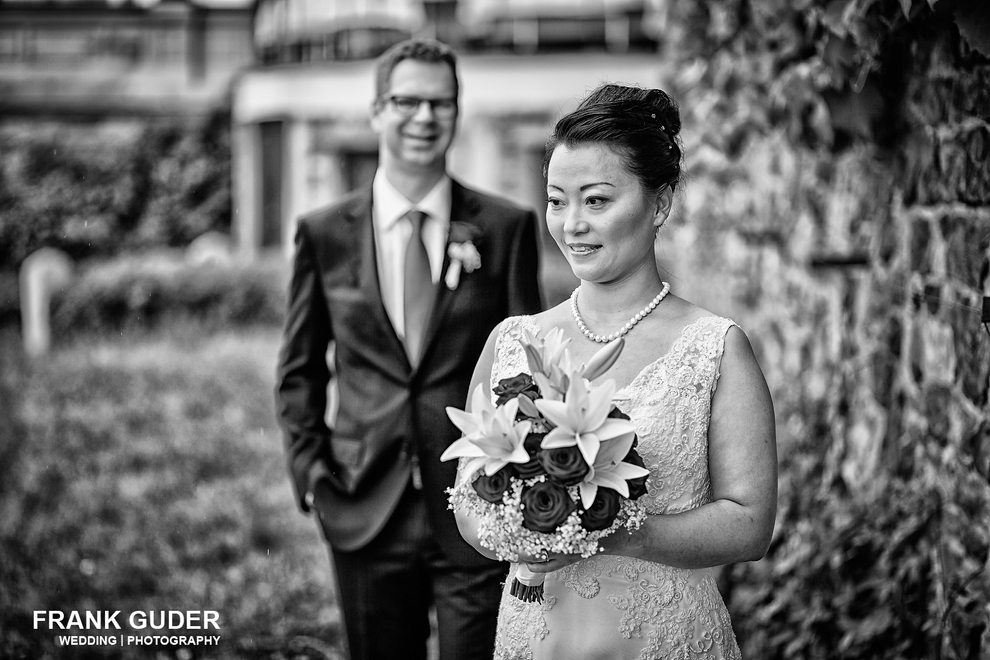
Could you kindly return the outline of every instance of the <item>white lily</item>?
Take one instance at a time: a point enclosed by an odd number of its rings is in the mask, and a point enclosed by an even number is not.
[[[524,337],[520,341],[526,351],[527,360],[533,373],[539,372],[546,373],[547,365],[559,363],[570,340],[563,337],[563,329],[556,327],[547,332],[543,339],[538,339],[527,329],[522,330]]]
[[[478,384],[472,393],[470,413],[451,407],[446,408],[447,415],[465,436],[450,444],[439,459],[445,461],[457,458],[470,458],[462,472],[463,478],[467,480],[481,468],[489,476],[497,472],[509,463],[526,463],[531,459],[523,444],[531,428],[531,421],[516,422],[518,402],[515,398],[496,408],[486,394],[482,384]]]
[[[632,448],[635,437],[634,433],[625,434],[602,443],[598,453],[583,481],[579,484],[579,488],[583,506],[588,509],[592,506],[599,486],[612,488],[625,498],[629,498],[628,480],[644,476],[650,473],[647,469],[622,461]]]
[[[544,439],[541,446],[547,448],[577,446],[589,467],[594,464],[602,442],[628,434],[635,434],[635,426],[631,421],[608,417],[616,387],[613,379],[594,386],[584,378],[576,377],[571,379],[564,402],[538,398],[535,403],[540,412],[555,426]]]
[[[571,353],[566,349],[571,339],[565,339],[561,329],[555,327],[549,331],[543,339],[538,339],[527,330],[523,331],[524,337],[520,341],[524,349],[529,367],[543,398],[558,401],[562,400],[568,388],[571,375],[573,371]]]
[[[624,346],[624,339],[619,337],[597,351],[590,359],[587,364],[580,367],[576,373],[590,381],[595,379],[607,371],[617,360]]]

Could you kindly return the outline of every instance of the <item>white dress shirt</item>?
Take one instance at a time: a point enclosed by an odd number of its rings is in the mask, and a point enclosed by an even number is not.
[[[451,180],[445,174],[419,203],[413,204],[389,182],[380,168],[373,179],[372,198],[373,220],[378,273],[382,297],[386,311],[399,337],[405,337],[404,307],[404,285],[403,278],[406,247],[412,233],[410,221],[403,216],[411,210],[418,210],[428,214],[423,223],[422,238],[428,254],[433,282],[438,283],[440,279],[450,221],[451,205]]]

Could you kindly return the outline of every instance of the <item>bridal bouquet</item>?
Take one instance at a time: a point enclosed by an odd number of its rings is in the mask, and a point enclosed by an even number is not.
[[[587,558],[599,551],[598,541],[622,527],[637,529],[645,519],[645,509],[636,500],[646,493],[647,470],[636,450],[635,424],[612,403],[616,387],[613,379],[594,386],[591,381],[606,371],[618,357],[625,341],[620,338],[599,350],[586,365],[574,365],[561,329],[556,328],[539,341],[526,331],[521,341],[531,373],[500,380],[493,393],[497,397],[494,404],[481,383],[471,393],[471,413],[448,406],[448,418],[465,434],[444,451],[440,460],[465,459],[457,484],[448,491],[450,508],[465,510],[479,519],[479,542],[505,561],[517,561],[520,553],[532,556],[548,553],[577,554]],[[510,592],[524,601],[542,600],[543,577],[520,566]]]

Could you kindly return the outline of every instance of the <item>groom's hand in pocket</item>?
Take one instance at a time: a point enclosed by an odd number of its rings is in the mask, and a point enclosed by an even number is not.
[[[311,510],[315,511],[322,520],[328,511],[328,498],[331,494],[332,486],[328,478],[323,477],[316,480],[306,498],[307,503]]]

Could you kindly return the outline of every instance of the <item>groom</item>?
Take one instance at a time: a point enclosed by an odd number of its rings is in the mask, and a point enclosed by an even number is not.
[[[461,539],[444,491],[454,483],[456,464],[438,461],[443,450],[460,435],[445,415],[445,406],[463,407],[473,368],[491,330],[505,317],[540,311],[535,213],[464,187],[446,173],[446,155],[454,135],[459,106],[455,54],[436,41],[412,40],[394,46],[379,59],[370,124],[379,137],[379,167],[372,184],[299,221],[276,396],[295,491],[302,510],[315,509],[331,549],[352,660],[395,658],[426,659],[430,606],[436,607],[441,660],[491,659],[504,565],[486,560]],[[332,430],[324,421],[331,373],[336,375],[340,404]],[[332,345],[333,370],[326,359]]]

